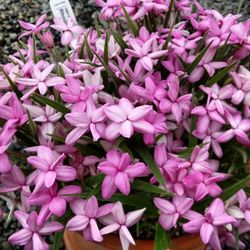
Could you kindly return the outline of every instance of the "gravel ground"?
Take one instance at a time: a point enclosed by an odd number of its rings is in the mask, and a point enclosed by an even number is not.
[[[3,55],[9,54],[12,50],[13,42],[16,41],[17,37],[21,30],[18,24],[17,20],[25,20],[30,22],[34,22],[41,13],[47,13],[50,19],[52,18],[48,0],[0,0],[0,54]],[[245,18],[250,16],[250,0],[237,0],[239,1],[231,0],[200,0],[204,7],[214,8],[226,13],[232,12],[237,14],[239,3],[241,3],[241,12]],[[90,26],[93,22],[91,17],[96,8],[93,2],[95,0],[71,0],[72,7],[79,23],[86,27]]]

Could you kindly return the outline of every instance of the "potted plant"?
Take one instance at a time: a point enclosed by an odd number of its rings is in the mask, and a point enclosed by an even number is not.
[[[197,1],[175,0],[167,1],[161,0],[143,1],[125,0],[115,1],[96,0],[96,4],[101,7],[99,15],[95,17],[96,28],[86,29],[79,26],[72,18],[64,19],[55,17],[52,25],[46,21],[46,15],[42,15],[34,24],[19,22],[24,31],[20,36],[16,53],[8,55],[9,63],[1,65],[0,84],[0,197],[7,201],[0,218],[8,223],[14,216],[23,227],[9,237],[10,244],[23,246],[27,249],[46,250],[52,244],[54,249],[61,248],[64,228],[67,249],[152,249],[161,250],[178,248],[183,250],[208,248],[218,250],[224,248],[245,249],[249,238],[250,223],[249,174],[247,165],[250,143],[250,73],[249,68],[250,34],[250,21],[241,21],[239,15],[228,14],[224,16],[215,10],[206,10]],[[61,36],[60,42],[51,31],[59,31]]]

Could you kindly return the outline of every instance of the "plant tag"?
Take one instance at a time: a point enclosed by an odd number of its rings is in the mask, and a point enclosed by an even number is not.
[[[77,21],[70,3],[69,0],[50,0],[50,7],[55,18],[56,17],[61,17],[62,20],[66,23],[68,18],[71,17],[73,21],[77,24]]]

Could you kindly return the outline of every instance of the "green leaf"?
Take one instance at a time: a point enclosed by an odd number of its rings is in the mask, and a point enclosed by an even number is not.
[[[231,70],[236,64],[238,62],[235,62],[230,65],[226,67],[221,70],[219,70],[219,72],[211,78],[205,83],[205,86],[209,86],[210,87],[215,83],[217,83],[225,77]]]
[[[152,193],[162,195],[168,196],[171,195],[168,191],[158,187],[150,184],[147,182],[138,179],[134,180],[134,181],[132,185],[132,189],[143,191],[148,193]]]
[[[34,63],[36,64],[39,60],[37,52],[36,43],[36,39],[34,33],[32,36],[32,41],[33,53]]]
[[[102,182],[104,178],[104,174],[97,174],[99,175],[88,177],[88,178],[84,180],[84,184],[87,186],[91,186],[92,187],[98,183]]]
[[[108,64],[108,58],[109,60],[108,53],[108,47],[109,39],[109,35],[107,32],[106,34],[104,48],[104,62],[107,66]]]
[[[53,238],[53,243],[52,250],[59,250],[62,245],[63,241],[63,231],[61,232],[57,232]]]
[[[31,116],[28,110],[27,110],[29,125],[30,129],[32,134],[35,139],[37,135],[37,132],[36,125]]]
[[[87,50],[88,57],[92,62],[93,58],[93,53],[87,39],[87,36],[86,35],[84,36],[85,38],[84,42]]]
[[[16,48],[19,54],[19,56],[22,62],[25,63],[26,63],[26,60],[21,51],[18,45],[16,45]]]
[[[171,15],[172,10],[173,12],[175,5],[174,7],[174,2],[176,1],[172,0],[170,2],[169,9],[167,10],[166,17],[163,23],[163,27],[166,28],[168,26],[170,17]]]
[[[101,33],[99,21],[97,13],[95,13],[94,18],[95,30],[97,31],[98,37],[101,37]]]
[[[136,25],[132,20],[127,11],[123,5],[121,5],[122,8],[128,23],[128,25],[131,31],[136,38],[139,34],[138,29]]]
[[[250,181],[250,173],[248,176],[234,184],[228,188],[224,190],[224,191],[220,197],[221,197],[221,199],[225,201],[226,200],[230,198],[231,197],[241,189],[245,187]]]
[[[164,188],[165,186],[165,181],[161,173],[159,168],[156,164],[153,158],[150,153],[145,149],[147,148],[137,147],[135,149],[150,169],[156,178],[160,185],[161,184]]]
[[[189,64],[185,70],[189,75],[192,73],[192,72],[197,66],[204,56],[208,50],[211,44],[211,42],[208,46],[203,48],[200,53],[199,53],[191,64]]]
[[[157,223],[156,226],[154,243],[154,250],[165,250],[169,248],[171,243],[170,238],[169,232],[165,231],[159,223]]]
[[[62,113],[62,114],[66,114],[70,112],[70,109],[69,109],[62,104],[58,102],[52,100],[44,96],[40,95],[36,93],[35,92],[32,96],[32,99],[38,103],[44,105],[48,105],[58,111]]]
[[[17,97],[21,98],[22,96],[22,94],[18,89],[16,85],[9,76],[5,70],[1,67],[0,68],[0,69],[5,77],[9,83],[12,89],[15,93],[17,96]]]
[[[119,45],[123,50],[127,48],[128,48],[128,46],[124,40],[123,39],[121,35],[117,32],[113,30],[111,30],[111,32],[114,38]]]

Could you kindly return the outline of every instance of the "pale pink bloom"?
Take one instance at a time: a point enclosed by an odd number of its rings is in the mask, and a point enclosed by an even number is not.
[[[119,235],[123,250],[128,250],[130,244],[135,245],[135,242],[133,238],[128,229],[128,227],[130,227],[137,223],[141,218],[146,209],[145,208],[131,212],[130,212],[125,215],[124,212],[121,202],[117,202],[113,207],[111,211],[112,217],[107,221],[109,222],[107,226],[101,229],[101,234],[104,235],[114,232],[118,230],[119,230]]]
[[[173,198],[172,202],[162,198],[154,198],[154,203],[156,207],[160,210],[160,215],[159,222],[165,230],[169,230],[173,227],[177,228],[177,222],[179,218],[180,217],[186,213],[192,206],[194,201],[190,198],[186,198],[185,196],[179,196],[175,195]]]
[[[236,105],[239,105],[242,101],[245,105],[250,106],[250,71],[245,68],[246,67],[241,66],[239,67],[239,71],[238,73],[234,72],[231,73],[232,76],[235,84],[236,90],[233,94],[232,97],[232,103]]]
[[[233,115],[228,112],[226,112],[225,115],[228,122],[231,127],[230,129],[224,132],[223,132],[217,137],[217,141],[221,143],[224,143],[229,141],[235,137],[238,142],[249,147],[250,147],[250,140],[248,136],[248,132],[250,131],[250,120],[248,119],[243,119],[240,113]]]
[[[185,232],[192,233],[196,233],[200,231],[200,235],[202,240],[204,244],[209,244],[207,243],[218,241],[219,243],[218,232],[218,226],[234,223],[236,221],[233,217],[228,215],[225,211],[224,203],[221,199],[217,198],[211,204],[206,210],[204,216],[196,212],[192,211],[187,213],[185,216],[190,221],[182,225]]]
[[[131,163],[131,159],[128,153],[120,153],[115,149],[109,151],[106,156],[106,160],[102,162],[97,166],[99,170],[106,175],[103,181],[102,186],[102,195],[105,200],[111,198],[114,193],[119,189],[124,195],[128,195],[130,192],[130,183],[133,179],[135,177],[143,176],[146,170],[145,164],[140,162],[136,163]]]
[[[84,83],[85,87],[87,87],[94,91],[101,90],[104,88],[103,81],[101,74],[102,69],[101,68],[97,68],[92,74],[89,70],[84,70],[82,73]]]
[[[134,134],[134,130],[135,131],[145,134],[143,133],[153,134],[155,131],[154,127],[150,123],[145,120],[145,116],[152,110],[152,106],[146,105],[139,106],[135,108],[129,100],[125,98],[121,98],[118,105],[113,105],[106,107],[104,111],[106,115],[112,122],[108,126],[106,130],[105,135],[107,139],[112,140],[116,138],[120,135],[124,137],[129,138]]]
[[[119,45],[119,44],[116,43],[116,41],[112,35],[109,37],[108,44],[108,58],[112,58],[120,54],[121,49]],[[102,56],[104,52],[105,40],[104,38],[99,38],[96,42],[96,46],[98,54],[99,54],[100,51],[102,54]]]
[[[74,38],[74,34],[79,34],[83,32],[83,29],[78,25],[75,22],[72,18],[68,18],[66,23],[59,17],[55,17],[54,20],[54,24],[50,26],[52,27],[52,28],[61,32],[62,32],[61,39],[62,46],[63,45],[67,45],[71,43]]]
[[[51,139],[51,136],[54,132],[55,127],[55,123],[62,117],[62,114],[60,112],[56,112],[53,108],[47,105],[46,104],[45,108],[42,108],[38,106],[26,104],[23,104],[23,108],[24,106],[29,112],[34,122],[37,122],[42,123],[41,128],[43,135],[47,140]],[[54,96],[50,96],[50,99],[54,100]]]
[[[50,216],[55,215],[59,217],[61,217],[65,214],[66,210],[67,202],[69,203],[73,201],[74,197],[69,195],[76,194],[77,194],[81,192],[81,188],[80,186],[72,185],[66,186],[61,189],[58,192],[57,187],[55,183],[53,186],[48,189],[44,189],[41,191],[30,195],[27,201],[29,205],[34,206],[41,206],[37,220],[37,225],[42,225]]]
[[[22,225],[23,229],[11,235],[8,240],[9,240],[11,244],[16,245],[25,246],[25,249],[49,250],[49,246],[48,245],[41,236],[42,235],[46,236],[51,234],[55,232],[62,231],[64,227],[61,223],[55,221],[51,222],[45,222],[44,224],[40,225],[37,224],[37,213],[33,211],[30,215],[24,212],[20,211],[16,211],[15,216],[18,221]]]
[[[39,37],[41,41],[46,47],[47,48],[52,49],[50,48],[54,48],[55,44],[54,43],[54,38],[53,34],[49,31],[46,31],[46,32],[40,35]]]
[[[25,100],[26,99],[34,92],[38,89],[41,95],[45,95],[48,89],[48,87],[50,87],[58,85],[65,84],[65,79],[61,77],[56,76],[52,77],[48,77],[51,73],[55,66],[54,64],[51,64],[41,71],[37,66],[34,67],[32,73],[32,78],[17,78],[16,81],[17,83],[25,85],[31,88],[25,93],[21,99],[21,100]]]
[[[93,137],[93,140],[96,141],[104,134],[105,126],[103,122],[105,118],[105,112],[104,114],[105,105],[102,106],[98,108],[97,109],[96,105],[92,99],[93,98],[89,98],[87,101],[86,108],[86,112],[82,111],[74,111],[70,113],[65,115],[65,119],[72,125],[76,127],[68,134],[66,138],[65,143],[69,145],[74,143],[83,135],[90,131]]]
[[[78,199],[73,200],[70,204],[70,206],[75,216],[68,221],[66,225],[66,228],[73,231],[83,231],[84,237],[87,240],[93,240],[99,242],[101,242],[103,239],[102,235],[98,227],[97,220],[97,219],[106,215],[110,213],[113,206],[113,204],[107,204],[100,207],[98,207],[98,202],[95,196],[93,196],[86,200]]]
[[[42,14],[37,20],[35,24],[28,23],[23,21],[19,21],[20,26],[27,31],[23,32],[19,37],[19,39],[24,36],[30,36],[32,34],[39,34],[42,29],[46,29],[49,25],[49,22],[45,22],[47,15],[46,14]]]
[[[146,71],[150,71],[152,70],[154,65],[160,57],[161,57],[167,54],[167,50],[161,50],[160,48],[153,50],[153,44],[154,40],[158,37],[156,35],[151,37],[144,43],[142,43],[139,39],[135,38],[130,38],[129,40],[130,46],[131,44],[132,49],[125,49],[125,53],[130,56],[137,58],[138,58],[137,65],[138,63],[142,65]]]
[[[188,78],[188,80],[192,83],[199,81],[201,79],[205,72],[206,71],[210,77],[214,75],[217,68],[218,69],[223,68],[227,66],[228,64],[225,62],[218,62],[213,61],[213,59],[216,53],[216,49],[209,49],[203,57],[196,68],[194,69]],[[187,59],[187,63],[192,63],[196,56],[189,56]]]
[[[63,160],[65,159],[65,155],[64,154],[60,155],[56,152],[51,150],[50,148],[43,146],[39,146],[37,150],[37,156],[31,156],[27,158],[27,160],[31,165],[37,169],[36,172],[36,176],[35,180],[36,188],[35,186],[34,192],[36,192],[40,190],[45,186],[45,187],[50,188],[56,181],[57,180],[65,182],[71,181],[75,180],[76,176],[76,170],[73,168],[69,166],[63,165]]]

